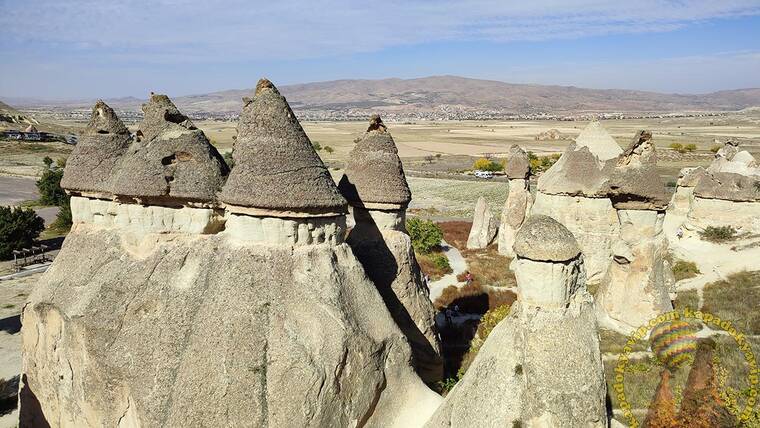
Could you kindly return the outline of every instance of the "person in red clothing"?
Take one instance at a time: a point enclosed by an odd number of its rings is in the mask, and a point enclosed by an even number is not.
[[[465,274],[465,279],[466,285],[470,285],[472,283],[473,279],[473,278],[472,274],[468,271],[466,271]]]

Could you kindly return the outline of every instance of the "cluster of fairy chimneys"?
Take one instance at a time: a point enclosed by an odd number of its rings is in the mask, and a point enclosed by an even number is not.
[[[356,206],[389,210],[405,210],[411,197],[393,142],[385,139],[386,129],[379,117],[372,118],[365,138],[338,189],[285,99],[270,81],[263,79],[258,82],[253,98],[245,98],[233,154],[234,168],[230,169],[203,132],[164,95],[151,94],[149,102],[143,105],[144,118],[133,136],[110,107],[100,100],[94,107],[91,119],[65,170],[62,186],[72,195],[146,205],[225,208],[228,212],[271,217],[297,218],[342,216],[347,213],[347,201]]]

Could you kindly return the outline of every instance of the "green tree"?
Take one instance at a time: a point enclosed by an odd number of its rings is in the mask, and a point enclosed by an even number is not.
[[[12,251],[31,246],[34,240],[44,228],[44,223],[43,219],[30,209],[15,208],[0,206],[0,259],[8,259],[12,257]]]
[[[51,157],[46,156],[43,158],[43,162],[44,164],[48,169],[51,168],[53,161]]]
[[[407,232],[408,232],[411,238],[414,249],[420,253],[426,254],[431,252],[435,247],[439,246],[443,237],[443,233],[440,227],[432,221],[426,220],[422,220],[418,218],[410,218],[406,223]]]
[[[68,231],[71,227],[73,223],[72,218],[72,214],[70,204],[70,198],[61,204],[55,220],[51,226],[54,230],[55,229],[60,232],[64,232]]]
[[[475,161],[473,165],[473,169],[477,170],[494,172],[503,170],[504,166],[503,164],[486,158],[480,158]]]

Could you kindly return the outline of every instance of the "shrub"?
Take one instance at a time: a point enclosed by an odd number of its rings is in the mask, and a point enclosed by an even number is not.
[[[679,260],[673,264],[671,269],[673,273],[675,280],[677,281],[694,277],[702,272],[700,272],[697,266],[694,262],[690,262]]]
[[[315,141],[311,143],[315,151],[321,151],[322,149],[322,147],[320,143]]]
[[[720,150],[722,146],[717,144],[710,147],[712,148],[708,149],[713,153],[716,153]]]
[[[697,148],[696,144],[692,143],[691,143],[684,146],[684,150],[688,152],[692,152],[696,150]]]
[[[40,194],[39,203],[46,205],[59,205],[66,201],[68,197],[65,192],[60,186],[60,182],[63,175],[63,167],[51,167],[44,170],[42,175],[36,184]]]
[[[72,216],[70,204],[70,199],[68,199],[63,203],[62,203],[56,217],[56,220],[52,223],[51,228],[61,233],[66,232],[71,229],[72,223]]]
[[[432,255],[431,259],[435,267],[443,271],[450,271],[451,269],[448,259],[444,254],[440,253],[436,253]]]
[[[683,145],[679,143],[673,143],[669,145],[670,148],[676,151],[681,152],[684,150]]]
[[[470,345],[470,348],[463,358],[462,363],[457,373],[457,378],[461,379],[465,374],[472,362],[490,334],[496,326],[500,322],[509,315],[511,308],[511,304],[506,304],[489,310],[484,314],[478,327],[477,332]]]
[[[223,158],[225,162],[230,169],[234,166],[234,160],[232,156],[232,151],[228,151],[230,152],[226,152],[223,154]]]
[[[324,148],[323,148],[328,154],[332,154],[334,151],[334,149],[330,146],[324,146]]]
[[[675,181],[669,181],[666,183],[666,187],[674,188],[677,187],[677,182]]]
[[[492,171],[490,172],[500,171],[504,169],[504,164],[485,158],[480,158],[475,161],[473,165],[473,169],[477,170],[486,171]]]
[[[12,258],[12,251],[31,246],[35,240],[44,229],[44,223],[43,219],[30,209],[15,208],[0,206],[0,259],[7,259]]]
[[[528,156],[532,173],[543,172],[549,169],[561,156],[560,154],[553,154],[546,156],[538,156],[529,150]]]
[[[717,227],[709,226],[699,233],[702,239],[712,242],[724,242],[735,238],[737,233],[736,229],[731,226],[721,226]]]
[[[439,279],[445,275],[451,273],[452,269],[448,265],[448,261],[443,254],[433,252],[429,254],[416,253],[416,258],[421,270],[424,274],[428,275],[431,280],[435,280]],[[445,261],[445,267],[443,261],[437,259],[442,256]]]
[[[433,222],[428,220],[422,220],[418,218],[410,218],[406,223],[407,230],[411,238],[414,249],[418,252],[425,254],[429,253],[436,247],[440,246],[443,235],[441,228]]]

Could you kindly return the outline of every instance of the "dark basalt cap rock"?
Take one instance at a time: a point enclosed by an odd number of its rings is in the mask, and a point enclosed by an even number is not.
[[[586,147],[578,147],[572,142],[557,162],[538,178],[538,191],[547,194],[594,197],[605,197],[607,183],[614,167],[614,161],[602,162]]]
[[[311,142],[285,99],[270,81],[263,79],[258,82],[254,98],[244,98],[244,105],[239,121],[237,138],[232,155],[235,165],[222,191],[221,199],[225,204],[277,211],[293,211],[307,213],[345,213],[347,204],[339,192],[327,169],[312,146]]]
[[[741,202],[751,202],[760,201],[760,176],[749,176],[727,172],[721,172],[717,173],[706,173],[702,175],[694,190],[694,195],[701,198]]]
[[[110,182],[120,158],[127,150],[131,141],[130,133],[127,128],[110,107],[102,101],[97,101],[92,110],[91,118],[83,134],[67,160],[67,164],[61,183],[61,187],[69,191],[80,192],[88,192],[111,195]]]
[[[664,210],[669,202],[669,198],[665,190],[665,185],[656,168],[656,151],[652,139],[652,134],[648,131],[638,131],[632,142],[618,158],[609,182],[608,195],[613,202],[613,206],[618,209]]]
[[[580,248],[573,234],[563,225],[552,218],[544,215],[532,215],[526,221],[515,236],[514,250],[517,256],[535,261],[556,262],[562,262],[574,259],[581,253]]]
[[[113,181],[113,191],[115,195],[147,200],[170,198],[180,201],[209,202],[214,200],[228,173],[228,167],[218,152],[210,143],[203,132],[195,128],[189,120],[177,110],[173,103],[164,95],[152,95],[150,102],[142,107],[146,117],[140,125],[142,135],[129,149],[122,159],[117,173]]]
[[[525,179],[529,177],[530,173],[530,162],[527,154],[520,146],[515,144],[510,147],[507,161],[505,171],[507,178],[512,179]]]
[[[338,186],[341,193],[348,200],[351,205],[360,206],[367,204],[391,204],[406,207],[411,199],[411,194],[396,147],[394,140],[379,116],[374,115],[370,120],[368,129],[358,142],[349,155],[349,159],[345,174],[341,179]]]

